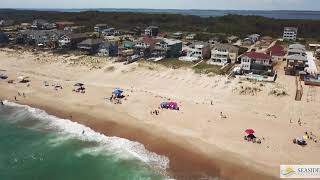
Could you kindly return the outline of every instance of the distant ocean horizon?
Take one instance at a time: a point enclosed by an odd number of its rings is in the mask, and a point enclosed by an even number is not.
[[[29,10],[52,11],[67,12],[76,12],[89,11],[112,12],[125,12],[148,13],[161,13],[172,14],[193,15],[203,17],[215,17],[224,16],[230,14],[240,15],[247,16],[261,16],[269,18],[282,19],[303,19],[316,20],[320,20],[320,11],[306,11],[284,10],[211,10],[189,9],[145,9],[115,8],[93,8],[87,9],[82,9],[26,9]]]

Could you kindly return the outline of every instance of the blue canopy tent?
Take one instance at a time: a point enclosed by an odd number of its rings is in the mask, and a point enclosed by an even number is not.
[[[123,91],[118,89],[114,91],[111,93],[117,96],[122,96],[120,95],[124,92]]]

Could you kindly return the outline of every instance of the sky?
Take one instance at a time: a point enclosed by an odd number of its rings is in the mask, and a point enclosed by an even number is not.
[[[66,9],[74,8],[133,8],[168,9],[208,9],[237,10],[320,10],[320,0],[0,0],[0,8],[68,8]]]

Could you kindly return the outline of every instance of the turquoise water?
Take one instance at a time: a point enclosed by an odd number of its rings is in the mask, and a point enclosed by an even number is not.
[[[15,104],[7,103],[11,106],[0,106],[0,179],[3,180],[105,180],[132,180],[136,179],[143,180],[158,180],[165,179],[164,173],[168,163],[167,158],[155,154],[147,151],[141,144],[124,139],[113,137],[109,137],[99,134],[88,128],[76,123],[47,115],[44,111],[39,110],[28,107],[17,107]]]

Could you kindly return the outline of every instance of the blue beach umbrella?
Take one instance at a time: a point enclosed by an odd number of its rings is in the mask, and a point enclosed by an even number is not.
[[[118,89],[114,91],[111,93],[117,95],[115,96],[120,96],[123,92],[124,91]]]

